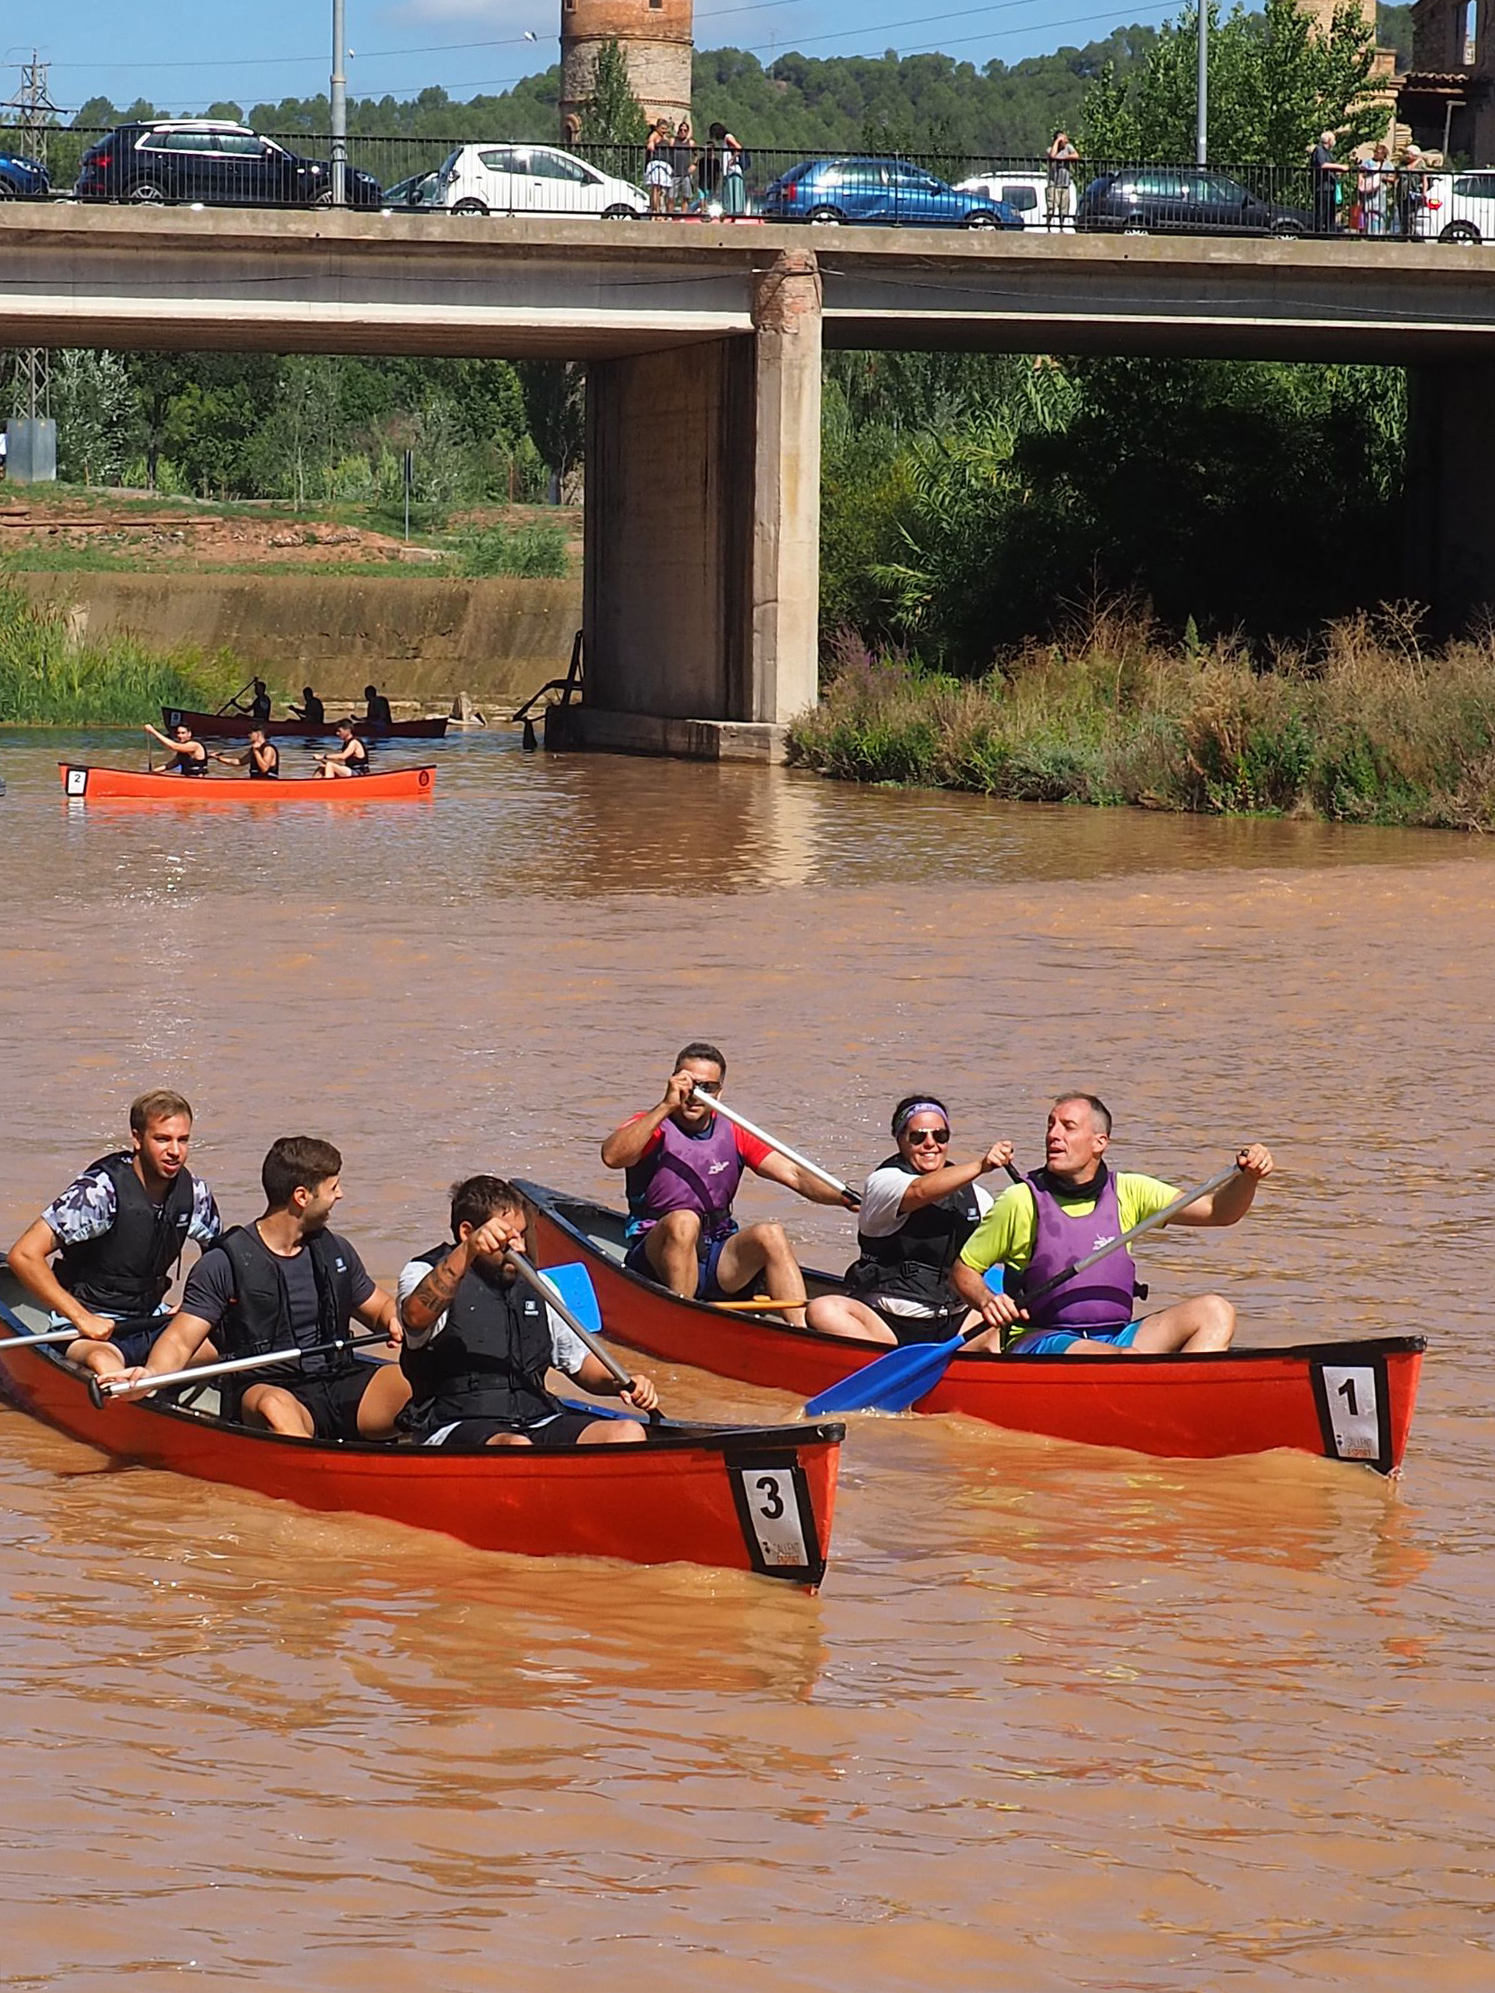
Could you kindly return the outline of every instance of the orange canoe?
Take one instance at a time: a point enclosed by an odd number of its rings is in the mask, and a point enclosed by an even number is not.
[[[48,1348],[16,1349],[14,1338],[44,1332],[50,1320],[0,1262],[0,1392],[18,1408],[116,1459],[223,1483],[326,1512],[357,1512],[447,1534],[477,1548],[528,1555],[606,1557],[642,1564],[681,1562],[754,1573],[814,1591],[823,1578],[829,1548],[843,1426],[833,1423],[756,1427],[661,1423],[643,1445],[453,1451],[405,1442],[320,1442],[291,1439],[223,1421],[212,1383],[140,1401],[93,1404],[85,1377]]]
[[[962,1352],[955,1354],[937,1384],[911,1408],[918,1413],[961,1413],[1011,1429],[1171,1458],[1215,1458],[1287,1448],[1393,1473],[1400,1468],[1407,1445],[1425,1344],[1419,1335],[1239,1348],[1216,1353],[1115,1357],[1063,1357]],[[604,1323],[619,1342],[651,1356],[692,1365],[717,1375],[813,1398],[887,1350],[858,1340],[786,1325],[777,1315],[725,1311],[674,1295],[623,1267],[623,1214],[521,1179],[517,1186],[534,1205],[533,1252],[541,1267],[582,1260],[592,1278]],[[843,1284],[833,1276],[806,1271],[809,1294],[837,1291]]]
[[[292,800],[339,802],[430,798],[434,792],[435,770],[432,765],[385,770],[360,777],[333,780],[286,777],[269,780],[181,776],[174,773],[133,771],[60,763],[63,790],[69,800],[111,801],[115,800],[207,804],[229,801],[271,805]]]

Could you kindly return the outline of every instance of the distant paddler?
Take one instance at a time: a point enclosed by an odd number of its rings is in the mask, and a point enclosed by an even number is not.
[[[958,1161],[950,1160],[951,1120],[942,1100],[927,1091],[906,1096],[894,1108],[890,1124],[896,1150],[872,1171],[863,1189],[858,1217],[859,1259],[847,1270],[844,1293],[819,1295],[809,1306],[807,1320],[811,1329],[885,1344],[940,1341],[981,1319],[951,1285],[951,1266],[995,1201],[978,1179],[1010,1165],[1014,1145],[1004,1140],[992,1143],[978,1155]]]
[[[247,768],[249,780],[276,780],[280,774],[280,758],[278,748],[268,739],[263,725],[255,724],[249,729],[247,749],[238,755],[215,751],[212,758],[219,763],[236,768]]]
[[[1124,1244],[1060,1285],[1035,1305],[1030,1323],[1021,1298],[1022,1287],[1033,1292],[1176,1201],[1183,1192],[1155,1177],[1109,1170],[1105,1162],[1113,1120],[1103,1100],[1078,1091],[1056,1098],[1047,1118],[1044,1168],[1002,1193],[952,1266],[952,1285],[990,1327],[969,1348],[1003,1347],[1016,1354],[1112,1355],[1220,1351],[1230,1346],[1236,1323],[1236,1308],[1218,1293],[1195,1296],[1139,1318],[1134,1314],[1139,1292],[1134,1259]],[[1274,1163],[1266,1146],[1253,1144],[1242,1148],[1230,1179],[1177,1211],[1168,1223],[1212,1227],[1232,1225],[1244,1217]],[[991,1292],[983,1276],[998,1264],[1018,1279],[1019,1294]]]
[[[74,1326],[79,1339],[60,1347],[67,1359],[103,1377],[144,1362],[170,1316],[161,1309],[174,1269],[188,1240],[208,1247],[221,1235],[221,1221],[211,1190],[185,1166],[194,1123],[191,1106],[180,1093],[158,1089],[138,1095],[129,1109],[130,1150],[110,1153],[90,1165],[41,1214],[10,1249],[7,1262],[19,1281],[50,1312],[54,1327]]]
[[[366,703],[365,723],[370,727],[387,728],[393,724],[390,700],[381,693],[375,685],[369,684],[364,687],[364,696]]]
[[[332,779],[366,776],[369,772],[370,760],[366,744],[357,735],[353,721],[346,719],[337,722],[336,731],[340,747],[315,755],[322,777]]]
[[[205,777],[209,770],[209,752],[184,722],[178,722],[170,738],[154,726],[146,723],[144,730],[146,734],[167,748],[176,765],[174,772],[185,777]]]
[[[300,707],[292,704],[289,709],[292,715],[310,728],[320,730],[325,727],[325,712],[324,703],[311,686],[303,687]]]
[[[661,1102],[623,1122],[601,1144],[601,1158],[606,1168],[625,1171],[629,1211],[626,1266],[685,1297],[717,1302],[750,1292],[761,1276],[775,1299],[789,1304],[782,1318],[803,1327],[806,1294],[802,1272],[781,1225],[770,1221],[739,1227],[731,1208],[745,1168],[818,1204],[853,1205],[853,1193],[714,1111],[711,1101],[723,1091],[726,1058],[714,1044],[695,1040],[679,1052]]]

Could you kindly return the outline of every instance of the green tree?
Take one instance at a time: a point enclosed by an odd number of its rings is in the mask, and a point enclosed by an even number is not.
[[[637,170],[637,154],[648,136],[648,119],[632,88],[626,54],[616,38],[602,42],[596,53],[591,92],[582,109],[582,137],[589,146],[612,148],[612,156],[602,155],[608,169],[633,176]]]
[[[1338,8],[1328,34],[1321,34],[1294,0],[1267,0],[1263,13],[1248,13],[1238,4],[1223,18],[1216,0],[1210,0],[1209,146],[1211,158],[1223,164],[1300,167],[1323,129],[1334,129],[1344,152],[1385,132],[1386,112],[1373,91],[1374,34],[1352,5]],[[1093,159],[1191,160],[1195,140],[1197,7],[1164,27],[1147,59],[1126,75],[1109,66],[1086,95],[1080,121],[1084,151]]]

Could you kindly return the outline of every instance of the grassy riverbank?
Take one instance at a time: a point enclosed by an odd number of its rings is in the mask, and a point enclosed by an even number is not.
[[[1264,671],[1236,646],[1167,645],[1143,620],[1103,615],[1071,643],[1029,647],[976,684],[925,674],[898,657],[873,657],[853,638],[838,644],[821,705],[791,729],[791,758],[834,778],[950,787],[1015,800],[1139,805],[1177,811],[1315,815],[1338,821],[1486,829],[1495,826],[1495,633],[1433,653],[1421,648],[1414,619],[1388,612],[1335,624],[1317,653],[1281,652]]]
[[[14,585],[0,581],[0,724],[25,725],[137,724],[165,704],[213,711],[232,694],[248,675],[228,653],[210,656],[192,650],[156,651],[128,637],[74,641],[66,612],[33,603]]]

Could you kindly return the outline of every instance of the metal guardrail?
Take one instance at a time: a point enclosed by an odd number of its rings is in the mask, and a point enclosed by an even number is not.
[[[806,154],[802,151],[753,148],[743,154],[709,141],[646,147],[579,144],[568,149],[543,141],[366,136],[349,136],[350,204],[412,214],[634,216],[676,220],[721,215],[818,223],[857,222],[1144,233],[1306,235],[1478,241],[1495,238],[1495,174],[1389,169],[1381,176],[1348,159],[1342,173],[1315,181],[1309,166],[1211,166],[1080,158],[1057,182],[1042,158],[933,152]],[[124,156],[84,195],[121,200],[151,198],[184,204],[301,206],[330,200],[330,141],[324,133],[262,134],[262,149],[197,138]],[[53,198],[71,199],[85,152],[110,136],[104,129],[48,127],[44,149]],[[36,137],[0,125],[0,151],[38,152]]]

